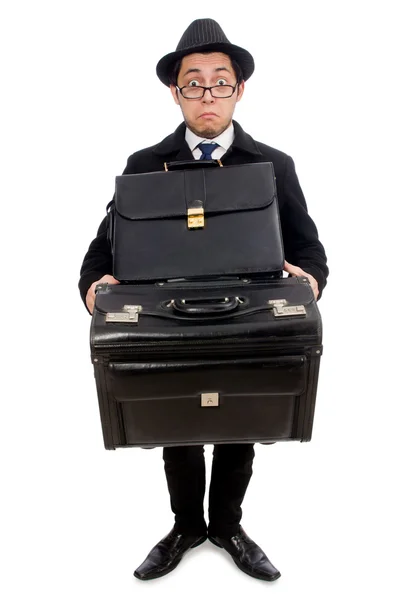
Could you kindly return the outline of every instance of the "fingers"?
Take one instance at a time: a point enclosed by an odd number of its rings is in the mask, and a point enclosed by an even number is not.
[[[284,266],[284,270],[289,273],[296,276],[302,276],[307,275],[300,267],[293,265],[286,261],[285,260]]]
[[[317,300],[319,293],[318,285],[316,279],[312,276],[308,274],[306,276],[308,277],[315,299],[316,300]]]
[[[92,283],[86,295],[86,305],[91,315],[93,312],[95,301],[95,287],[100,283],[117,284],[121,283],[110,274],[106,274],[100,279]]]
[[[91,315],[92,315],[95,301],[95,293],[92,288],[94,286],[91,286],[88,291],[86,297],[86,305]]]
[[[111,275],[107,274],[100,279],[96,282],[95,283],[96,286],[98,283],[102,283],[105,282],[111,284],[119,284],[120,282]]]
[[[296,276],[303,276],[308,278],[309,282],[314,294],[316,301],[319,294],[318,284],[316,279],[311,275],[299,267],[291,264],[285,260],[284,266],[284,270],[289,273]]]
[[[316,300],[319,294],[318,284],[315,278],[311,275],[302,271],[303,276],[307,277],[309,281],[311,287]]]
[[[99,281],[95,281],[90,287],[87,293],[86,298],[86,305],[91,315],[93,312],[95,301],[95,288]]]

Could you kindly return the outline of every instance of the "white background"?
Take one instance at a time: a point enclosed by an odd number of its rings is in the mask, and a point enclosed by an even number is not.
[[[304,598],[308,600],[343,598],[395,598],[396,521],[395,466],[396,403],[395,366],[396,307],[395,262],[396,143],[394,82],[396,73],[392,3],[280,1],[208,3],[81,0],[20,2],[2,4],[0,19],[3,91],[1,95],[2,311],[1,494],[2,598],[9,600],[28,598],[52,599],[201,598]],[[140,582],[131,575],[153,546],[173,526],[160,449],[104,451],[94,381],[89,354],[89,318],[76,289],[82,259],[112,197],[115,175],[121,173],[131,152],[159,141],[176,128],[182,118],[167,89],[154,75],[158,59],[173,50],[192,19],[214,17],[231,41],[250,50],[257,66],[234,116],[252,136],[293,156],[301,184],[329,259],[330,279],[319,305],[324,320],[324,347],[313,437],[309,444],[257,445],[253,476],[244,504],[243,526],[282,572],[281,580],[269,585],[240,573],[227,554],[208,543],[188,553],[174,573],[152,582]],[[205,451],[209,467],[212,446]]]

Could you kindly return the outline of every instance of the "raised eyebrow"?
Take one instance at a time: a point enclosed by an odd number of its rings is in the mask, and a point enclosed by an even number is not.
[[[190,68],[183,74],[183,78],[184,77],[190,73],[200,73],[201,71],[200,69],[196,68]]]
[[[183,77],[191,73],[199,73],[203,72],[199,69],[197,68],[189,68],[183,75]],[[231,71],[226,67],[222,66],[215,69],[214,68],[214,72],[225,71],[226,71],[231,74]]]
[[[226,71],[229,73],[231,73],[231,71],[226,67],[218,67],[220,68],[216,68],[215,71],[217,72],[225,70]]]

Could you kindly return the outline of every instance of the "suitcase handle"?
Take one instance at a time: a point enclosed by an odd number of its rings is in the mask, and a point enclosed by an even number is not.
[[[223,167],[221,160],[209,159],[211,160],[189,160],[169,162],[164,162],[164,169],[167,173],[169,171],[184,170],[190,170],[206,168],[211,167]]]
[[[198,316],[202,315],[206,316],[223,314],[233,312],[238,309],[240,304],[244,304],[246,302],[238,297],[224,297],[220,298],[210,298],[177,299],[171,300],[170,305],[176,313],[181,313],[185,315]]]

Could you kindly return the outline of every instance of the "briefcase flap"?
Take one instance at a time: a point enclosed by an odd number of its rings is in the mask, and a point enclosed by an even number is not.
[[[269,206],[275,201],[276,193],[272,163],[256,163],[219,168],[212,168],[167,172],[158,172],[116,176],[116,187],[115,207],[121,217],[131,220],[143,220],[185,217],[189,208],[202,207],[206,216],[225,213],[263,209]]]

